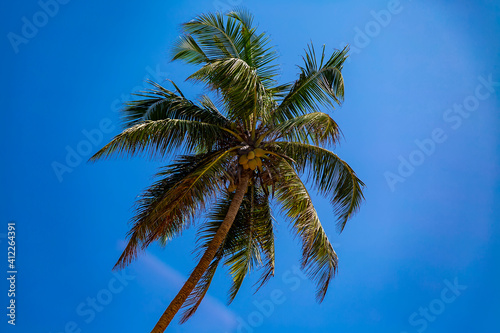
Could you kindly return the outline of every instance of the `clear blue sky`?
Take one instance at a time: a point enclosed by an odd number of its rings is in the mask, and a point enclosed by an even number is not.
[[[269,33],[280,54],[283,83],[295,79],[303,51],[310,40],[318,46],[325,44],[329,51],[349,43],[352,47],[350,62],[345,65],[346,102],[333,113],[346,138],[336,152],[349,162],[367,186],[365,203],[340,236],[336,233],[334,220],[326,200],[317,198],[317,207],[325,227],[340,257],[340,269],[322,305],[314,301],[314,285],[295,271],[301,249],[291,235],[285,222],[278,218],[276,277],[255,295],[252,286],[258,274],[253,274],[230,307],[225,306],[228,278],[221,269],[197,314],[185,325],[173,325],[169,332],[430,332],[493,332],[499,329],[500,306],[499,177],[500,139],[500,3],[496,1],[293,1],[230,0],[210,1],[60,1],[59,6],[41,6],[37,0],[4,3],[1,13],[1,102],[4,119],[0,143],[4,161],[1,165],[0,254],[2,268],[0,326],[2,332],[149,332],[195,264],[193,250],[196,229],[190,230],[163,249],[155,245],[118,276],[111,270],[122,249],[135,196],[148,185],[159,164],[137,159],[84,163],[89,156],[120,131],[117,107],[148,78],[159,81],[169,77],[194,99],[202,90],[183,81],[194,67],[168,61],[168,50],[179,32],[179,25],[200,13],[244,6],[254,13],[260,29]],[[6,238],[7,221],[17,220],[17,315],[15,328],[7,324]]]

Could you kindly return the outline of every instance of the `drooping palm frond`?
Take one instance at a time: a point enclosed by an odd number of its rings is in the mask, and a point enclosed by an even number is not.
[[[230,273],[233,279],[233,282],[229,291],[229,304],[233,301],[239,290],[247,273],[260,266],[264,269],[258,282],[257,291],[274,273],[274,237],[272,217],[268,197],[253,184],[248,190],[247,195],[242,205],[241,213],[246,232],[242,236],[235,238],[235,245],[227,250],[225,265],[230,266]]]
[[[186,322],[197,310],[207,292],[209,288],[218,266],[223,256],[223,252],[222,249],[219,249],[207,270],[206,270],[194,289],[189,296],[181,308],[185,309],[180,320],[181,324]]]
[[[325,233],[308,192],[306,188],[291,165],[285,159],[279,162],[279,179],[276,185],[276,199],[293,226],[302,243],[302,255],[301,266],[312,280],[316,282],[317,286],[316,298],[320,302],[324,299],[331,279],[335,275],[338,264],[338,258]]]
[[[253,184],[249,189],[232,225],[212,264],[213,266],[225,257],[224,264],[230,266],[230,273],[234,280],[229,290],[228,299],[229,304],[233,301],[246,275],[254,269],[261,267],[263,271],[258,282],[257,290],[269,280],[274,274],[274,243],[273,220],[267,196]],[[200,229],[197,249],[204,251],[219,228],[226,215],[232,199],[232,193],[227,193],[225,197],[216,204],[209,216],[209,221]],[[210,284],[212,276],[207,274],[199,283],[193,291],[185,304],[186,310],[182,320],[186,320],[195,312],[199,302],[204,296]]]
[[[357,176],[351,167],[334,153],[324,148],[299,142],[277,142],[273,144],[277,151],[293,159],[299,172],[306,172],[309,178],[321,193],[329,198],[334,208],[334,212],[338,217],[338,226],[340,231],[343,230],[348,219],[357,212],[364,197],[362,191],[364,184]]]
[[[320,104],[330,107],[334,107],[334,103],[340,104],[343,100],[344,92],[344,83],[341,71],[349,49],[347,46],[342,50],[336,50],[329,59],[325,60],[325,48],[323,45],[320,61],[318,62],[313,45],[310,44],[304,58],[304,67],[299,67],[301,71],[299,79],[295,81],[291,89],[281,102],[277,109],[273,113],[269,121],[273,123],[277,121],[279,122],[313,111],[318,110]]]
[[[144,192],[136,203],[136,214],[132,220],[132,227],[128,234],[129,242],[115,267],[124,267],[136,257],[139,249],[147,247],[151,242],[158,240],[163,244],[176,236],[183,230],[188,227],[196,216],[202,212],[207,202],[214,198],[221,191],[224,184],[223,178],[227,165],[232,158],[232,150],[230,150],[194,155],[183,156],[156,175],[161,178]]]

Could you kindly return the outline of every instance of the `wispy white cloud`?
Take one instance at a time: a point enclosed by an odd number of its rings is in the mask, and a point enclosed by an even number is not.
[[[180,290],[187,278],[186,276],[148,251],[144,251],[140,256],[132,268],[138,277],[136,281],[146,289],[159,294],[158,296],[162,298],[161,305],[166,308],[170,299],[166,299],[164,295],[174,295]],[[193,326],[203,325],[205,331],[212,321],[218,325],[213,328],[218,332],[231,332],[237,327],[237,315],[226,307],[222,302],[207,293],[196,314],[190,319],[186,325]],[[124,250],[125,244],[120,241],[119,246],[120,250]]]

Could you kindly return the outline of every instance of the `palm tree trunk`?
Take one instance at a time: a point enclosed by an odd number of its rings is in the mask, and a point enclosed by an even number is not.
[[[224,240],[235,218],[243,200],[248,184],[250,176],[248,173],[243,173],[232,201],[229,207],[227,214],[199,262],[179,292],[169,305],[151,332],[152,333],[163,333],[181,307],[197,284],[200,279],[211,263],[217,251]]]

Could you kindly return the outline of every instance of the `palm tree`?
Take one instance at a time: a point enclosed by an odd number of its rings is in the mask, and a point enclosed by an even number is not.
[[[209,218],[199,229],[199,262],[182,288],[163,314],[152,332],[163,332],[180,309],[185,308],[181,322],[185,321],[194,314],[204,297],[219,264],[227,265],[233,281],[229,291],[229,303],[234,299],[247,273],[258,267],[263,267],[259,288],[274,275],[275,257],[271,200],[282,211],[302,242],[302,268],[317,284],[316,299],[321,302],[324,298],[330,281],[337,271],[338,259],[320,222],[309,193],[299,175],[306,177],[320,193],[329,198],[337,216],[339,231],[343,230],[347,221],[358,209],[363,199],[362,189],[364,185],[347,163],[325,147],[338,143],[341,133],[337,124],[327,113],[319,111],[320,106],[333,107],[343,101],[344,87],[341,71],[349,48],[335,51],[328,57],[323,46],[321,55],[317,58],[313,45],[307,47],[298,79],[290,84],[277,85],[278,68],[274,62],[278,56],[265,35],[252,26],[253,17],[248,12],[241,10],[224,14],[204,14],[183,25],[183,33],[174,47],[173,58],[200,66],[188,79],[202,83],[217,98],[215,103],[207,96],[203,96],[196,102],[189,100],[172,81],[172,91],[151,81],[152,88],[136,95],[140,98],[128,103],[124,110],[124,130],[92,157],[93,161],[113,156],[145,156],[162,159],[177,154],[175,160],[157,174],[159,179],[140,196],[128,235],[129,242],[114,268],[123,268],[151,243],[157,241],[164,244],[192,225],[202,213]]]

